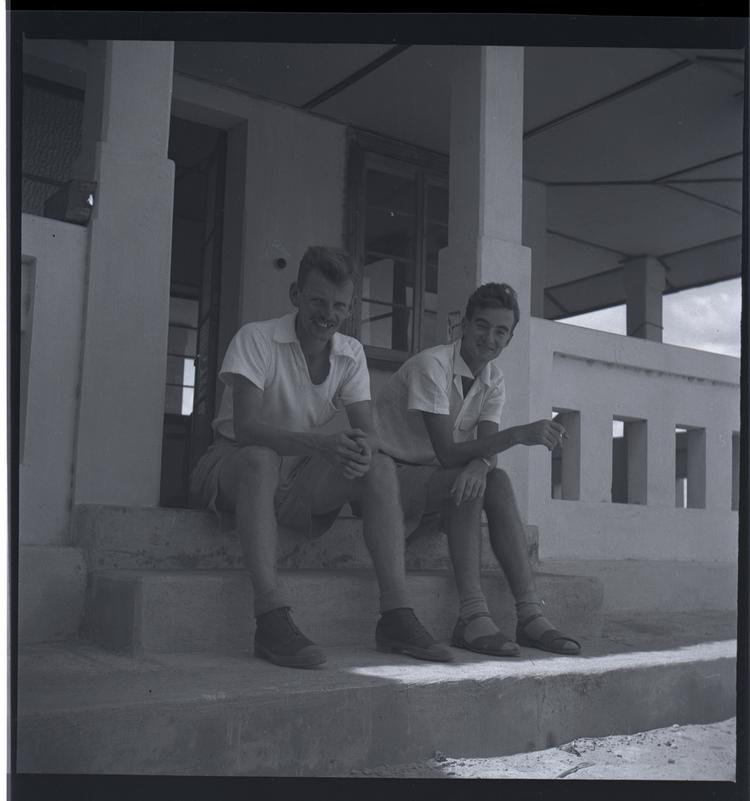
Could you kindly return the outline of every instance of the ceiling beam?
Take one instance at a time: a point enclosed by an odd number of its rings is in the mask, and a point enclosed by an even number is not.
[[[673,179],[669,179],[666,181],[659,181],[658,184],[694,184],[692,183],[700,184],[707,183],[705,184],[724,183],[738,183],[742,182],[742,177],[738,178],[695,178]]]
[[[524,140],[528,139],[610,102],[614,101],[685,69],[693,65],[693,61],[688,59],[680,62],[591,102],[575,109],[557,118],[551,120],[524,133]]]
[[[715,164],[734,158],[736,158],[743,155],[742,150],[734,153],[716,158],[664,175],[653,180],[656,182],[665,181],[679,175],[708,166]]]
[[[550,187],[560,187],[565,188],[570,187],[593,186],[646,186],[655,184],[653,179],[647,180],[609,180],[587,181],[555,181],[541,182]]]
[[[680,193],[696,199],[701,202],[729,211],[741,217],[742,212],[727,204],[713,200],[678,187],[674,186],[669,183],[662,183],[659,185],[672,191]]]
[[[348,76],[328,89],[301,106],[301,110],[310,110],[343,91],[351,86],[403,52],[411,46],[409,45],[396,45],[368,64]]]
[[[619,267],[612,268],[584,276],[559,283],[545,288],[545,293],[550,290],[555,290],[569,287],[573,285],[589,282],[595,278],[622,272],[623,270],[623,266],[617,266]]]
[[[740,65],[744,67],[744,59],[712,56],[697,54],[692,54],[670,48],[670,52],[681,57],[687,57],[694,63],[702,67],[711,69],[720,72],[744,83],[744,76],[738,73],[726,65]]]
[[[573,313],[569,310],[553,296],[548,288],[544,288],[544,296],[553,304],[559,309],[562,314],[566,315],[570,315]]]
[[[610,252],[622,257],[635,258],[636,256],[619,251],[604,245],[585,240],[565,233],[547,228],[546,233],[581,244],[603,250]]]
[[[740,58],[734,58],[713,56],[701,55],[697,55],[696,58],[697,61],[701,61],[723,63],[735,64],[740,65],[744,65],[744,59]]]
[[[553,181],[543,182],[532,179],[549,187],[571,188],[578,187],[621,186],[656,186],[678,184],[690,184],[694,183],[699,184],[703,183],[707,184],[720,183],[738,183],[742,181],[741,177],[737,178],[689,178],[679,179],[619,180],[579,181]],[[528,175],[523,177],[528,180]]]
[[[735,235],[714,240],[689,247],[668,253],[662,254],[659,258],[665,259],[702,249],[715,245],[737,240],[742,238],[741,234]]]

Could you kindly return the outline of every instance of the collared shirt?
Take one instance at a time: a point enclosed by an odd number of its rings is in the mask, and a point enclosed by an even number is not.
[[[378,394],[374,406],[374,420],[383,451],[400,460],[416,464],[439,464],[421,413],[426,412],[451,416],[454,442],[476,439],[477,424],[484,419],[499,424],[506,394],[502,370],[492,362],[486,365],[477,377],[465,398],[463,393],[462,376],[475,378],[460,353],[460,339],[454,343],[429,348],[408,359],[386,383]]]
[[[316,385],[311,380],[307,364],[295,331],[296,311],[283,317],[244,325],[230,342],[219,373],[219,378],[224,385],[219,411],[213,422],[214,432],[231,440],[235,439],[233,420],[233,380],[235,375],[242,375],[263,391],[263,400],[260,418],[262,422],[296,431],[308,431],[322,426],[331,420],[339,409],[356,402],[370,400],[369,375],[362,346],[357,340],[336,331],[331,340],[329,374],[322,383]]]

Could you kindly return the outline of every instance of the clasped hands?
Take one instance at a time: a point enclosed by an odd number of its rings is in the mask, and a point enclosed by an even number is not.
[[[323,445],[323,457],[340,470],[345,478],[352,479],[360,478],[368,472],[371,463],[373,450],[373,440],[363,430],[354,428],[342,431],[326,436]]]

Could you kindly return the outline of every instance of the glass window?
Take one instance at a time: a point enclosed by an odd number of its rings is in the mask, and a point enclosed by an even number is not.
[[[350,249],[360,260],[362,272],[354,321],[349,332],[361,339],[371,357],[401,358],[437,343],[437,292],[439,251],[447,246],[448,214],[447,159],[363,134],[353,142],[350,154],[350,185],[354,208],[350,208]]]
[[[168,336],[165,413],[186,416],[192,414],[193,408],[195,377],[195,362],[197,347],[198,300],[171,296]]]
[[[365,178],[365,199],[364,254],[361,290],[361,322],[360,337],[365,344],[408,352],[412,350],[414,338],[413,326],[414,322],[417,190],[415,178],[387,172],[380,168],[367,168]]]

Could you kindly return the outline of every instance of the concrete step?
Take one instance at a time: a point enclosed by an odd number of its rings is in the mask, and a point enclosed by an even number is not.
[[[112,654],[89,645],[36,645],[20,651],[18,670],[17,769],[21,773],[247,776],[346,776],[351,770],[425,760],[440,751],[451,757],[487,757],[549,748],[579,738],[633,733],[659,727],[724,720],[736,713],[736,621],[729,613],[695,613],[607,620],[601,637],[585,639],[582,657],[561,657],[525,648],[518,659],[488,659],[458,650],[454,664],[434,664],[378,653],[372,647],[350,646],[329,649],[329,661],[321,668],[305,671],[280,668],[251,657],[198,654],[151,655],[138,659]]]
[[[115,568],[160,569],[190,568],[211,570],[242,567],[242,557],[233,517],[224,515],[220,522],[212,513],[197,510],[94,505],[79,505],[74,508],[71,529],[74,543],[84,550],[90,570]],[[362,538],[362,523],[360,519],[342,514],[328,533],[313,541],[290,530],[281,529],[279,534],[278,566],[284,568],[371,568],[372,564]],[[409,569],[448,569],[450,563],[444,535],[437,532],[412,537],[406,548],[406,562]],[[532,567],[538,567],[538,529],[527,525],[526,531]],[[490,570],[497,567],[484,526],[483,534],[482,565]]]
[[[252,591],[247,573],[239,570],[214,571],[100,570],[91,573],[86,632],[93,642],[110,649],[134,654],[191,651],[240,652],[250,647],[254,630]],[[376,579],[373,570],[327,570],[281,570],[281,577],[289,592],[296,622],[306,634],[321,645],[366,645],[373,642],[379,599]],[[575,637],[596,636],[601,632],[602,587],[598,580],[586,577],[537,574],[537,587],[555,624]],[[452,575],[447,571],[408,571],[407,585],[414,608],[422,622],[438,639],[449,639],[458,608]],[[483,583],[490,607],[500,627],[511,637],[516,629],[513,597],[501,571],[483,572]]]

